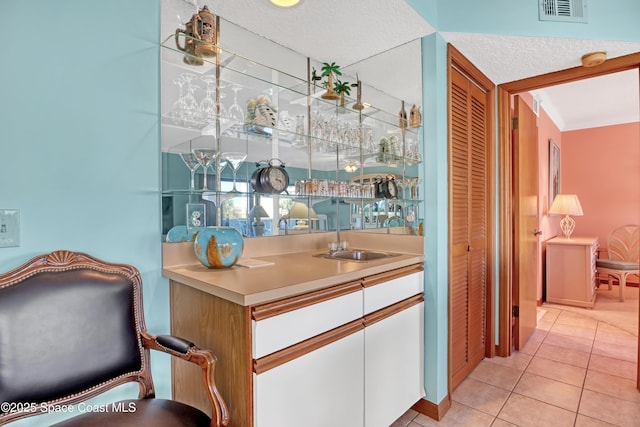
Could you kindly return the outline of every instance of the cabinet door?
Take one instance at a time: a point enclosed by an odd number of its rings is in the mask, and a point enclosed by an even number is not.
[[[414,303],[410,307],[365,327],[365,427],[388,427],[409,408],[425,395],[424,386],[423,326],[424,312],[424,302]]]
[[[328,427],[352,427],[363,426],[364,403],[363,398],[364,371],[362,363],[364,356],[364,331],[361,330],[260,374],[254,375],[255,427]]]

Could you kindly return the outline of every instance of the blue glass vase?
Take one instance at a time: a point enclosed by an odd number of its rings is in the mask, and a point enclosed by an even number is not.
[[[186,225],[177,225],[170,229],[167,233],[166,238],[166,242],[168,243],[189,242],[194,240],[196,234],[203,228],[197,227],[193,227],[189,230]]]
[[[234,227],[208,227],[199,230],[194,241],[194,251],[196,256],[202,264],[209,268],[227,268],[233,266],[238,260],[242,254],[243,250],[243,239],[241,234]]]

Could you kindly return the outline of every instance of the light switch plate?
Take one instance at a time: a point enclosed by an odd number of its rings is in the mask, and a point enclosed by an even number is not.
[[[20,245],[20,231],[19,210],[13,209],[0,209],[0,247],[16,247]]]

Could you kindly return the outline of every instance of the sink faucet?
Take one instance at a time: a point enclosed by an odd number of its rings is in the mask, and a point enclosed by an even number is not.
[[[282,229],[283,227],[286,235],[288,235],[288,215],[280,218],[278,224],[278,228]],[[284,224],[284,228],[283,226]]]

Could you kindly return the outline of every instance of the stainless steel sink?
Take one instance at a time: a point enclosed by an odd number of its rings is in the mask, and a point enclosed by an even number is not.
[[[343,260],[364,262],[369,261],[388,258],[396,256],[400,254],[375,251],[361,250],[343,250],[335,252],[323,253],[314,256],[338,260]]]

